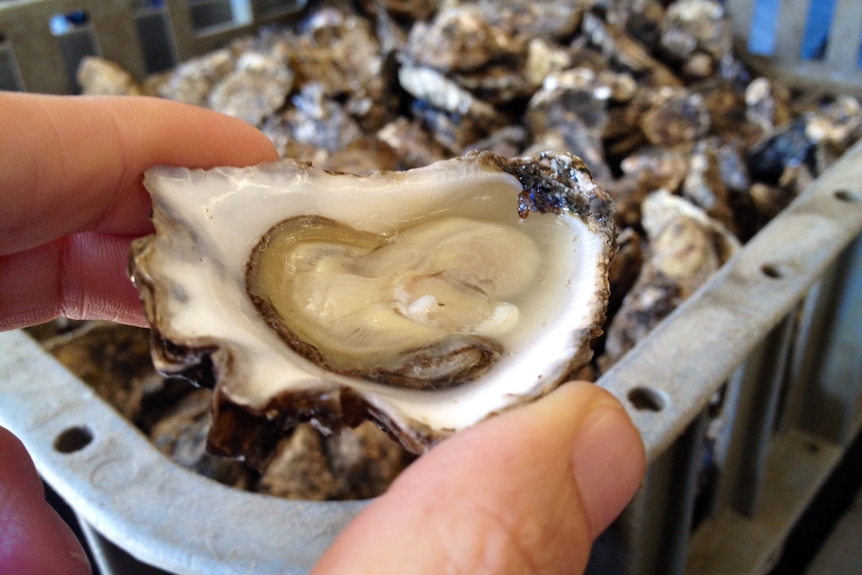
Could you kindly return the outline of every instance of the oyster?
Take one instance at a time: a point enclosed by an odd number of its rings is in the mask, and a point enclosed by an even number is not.
[[[417,453],[449,434],[554,389],[568,374],[590,361],[590,341],[601,332],[608,295],[607,267],[614,248],[612,204],[580,159],[564,153],[509,160],[484,151],[405,172],[382,172],[367,176],[329,173],[289,160],[245,169],[221,168],[208,171],[161,167],[147,171],[145,182],[153,197],[156,234],[135,242],[130,267],[153,329],[155,363],[161,372],[183,376],[216,389],[210,446],[221,453],[244,456],[253,464],[264,462],[284,429],[306,419],[325,430],[370,419]]]

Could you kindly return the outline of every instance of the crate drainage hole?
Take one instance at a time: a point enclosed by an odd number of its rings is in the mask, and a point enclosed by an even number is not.
[[[628,392],[628,399],[635,408],[640,411],[653,411],[657,412],[664,409],[667,402],[664,393],[654,388],[648,387],[637,387]]]
[[[782,278],[784,274],[780,267],[776,265],[772,264],[763,264],[760,269],[763,275],[769,278],[774,279],[778,279]]]
[[[53,446],[56,451],[66,454],[76,452],[81,450],[91,443],[93,439],[93,435],[89,428],[85,426],[74,426],[63,431],[55,438]]]
[[[834,192],[834,197],[839,200],[848,203],[855,203],[859,202],[862,197],[858,192],[847,190],[842,189]]]

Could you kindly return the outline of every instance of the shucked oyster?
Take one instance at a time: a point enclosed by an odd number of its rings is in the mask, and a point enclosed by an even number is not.
[[[327,429],[371,419],[413,451],[422,451],[444,436],[549,391],[591,358],[590,340],[600,332],[608,295],[607,266],[614,247],[612,205],[579,158],[562,154],[507,160],[486,151],[412,170],[360,176],[329,173],[290,161],[243,169],[221,168],[208,171],[161,167],[150,170],[144,180],[153,197],[156,235],[136,241],[130,266],[154,331],[154,358],[160,371],[184,376],[216,389],[210,446],[223,453],[246,456],[252,463],[263,461],[283,429],[305,419]]]

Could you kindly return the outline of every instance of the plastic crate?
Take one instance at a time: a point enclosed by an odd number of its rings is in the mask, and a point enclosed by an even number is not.
[[[619,520],[598,540],[588,573],[638,575],[766,574],[782,553],[785,540],[854,439],[862,433],[862,241],[859,220],[862,209],[862,143],[858,144],[755,238],[708,283],[598,382],[627,403],[647,446],[649,469],[641,490]],[[821,2],[821,10],[810,0],[725,0],[734,30],[736,49],[755,70],[794,86],[831,92],[862,94],[862,4],[856,0]],[[727,415],[718,431],[709,432],[709,403],[721,391]],[[714,442],[711,478],[704,484],[706,439]],[[847,210],[848,219],[841,224],[826,213]]]
[[[644,486],[620,519],[597,541],[589,572],[633,575],[763,573],[779,553],[790,530],[862,426],[862,183],[862,144],[858,144],[753,239],[717,275],[599,381],[627,406],[645,441],[650,466]],[[76,510],[102,573],[240,573],[305,573],[343,527],[365,506],[364,502],[293,502],[227,488],[183,469],[167,460],[136,430],[22,332],[0,333],[0,421],[24,440],[45,479]],[[167,38],[171,63],[208,50],[230,36],[260,26],[263,2],[149,2],[87,1],[0,1],[0,82],[14,81],[16,90],[72,92],[69,69],[76,57],[67,46],[87,46],[140,75],[148,71],[146,39],[141,22],[154,17]],[[808,2],[784,0],[779,18],[779,31],[772,66],[807,83],[856,90],[861,76],[838,48],[829,48],[822,59],[800,60],[799,49]],[[721,391],[732,416],[719,431],[713,430],[716,475],[705,490],[700,486],[711,400]],[[859,2],[836,0],[836,21],[857,40],[850,42],[858,53],[862,19]],[[727,0],[742,46],[749,46],[756,1]],[[82,11],[87,17],[64,31],[50,29],[51,18]],[[268,3],[268,7],[290,11],[304,3]],[[696,503],[702,520],[693,528]]]
[[[59,94],[76,92],[75,73],[81,58],[88,55],[103,56],[119,64],[139,79],[222,45],[231,37],[255,31],[263,25],[294,16],[306,6],[306,0],[0,0],[0,89]]]
[[[858,94],[862,93],[862,3],[854,0],[725,0],[726,7],[732,19],[737,52],[747,54],[749,64],[763,74],[781,77],[783,81],[800,86]]]
[[[862,240],[858,237],[862,224],[862,144],[858,144],[789,207],[757,235],[700,290],[598,381],[626,403],[647,445],[649,470],[642,488],[622,517],[598,540],[591,572],[637,574],[757,574],[767,572],[790,532],[862,426]],[[710,402],[723,389],[726,418],[715,437],[714,475],[704,490],[701,482]],[[693,530],[695,503],[701,506],[704,516]]]

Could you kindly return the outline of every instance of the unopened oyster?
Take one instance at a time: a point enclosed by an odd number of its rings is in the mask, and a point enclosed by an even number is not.
[[[453,432],[548,392],[591,358],[590,340],[600,333],[608,295],[607,267],[614,248],[613,214],[609,198],[593,182],[582,160],[567,154],[545,154],[511,161],[485,151],[405,172],[386,172],[363,176],[325,172],[290,160],[243,169],[219,168],[208,171],[161,167],[147,171],[145,182],[153,197],[156,234],[135,242],[130,268],[154,331],[154,358],[160,371],[185,376],[216,389],[210,446],[223,453],[246,456],[252,463],[264,461],[285,428],[305,419],[326,430],[371,419],[416,453]]]

